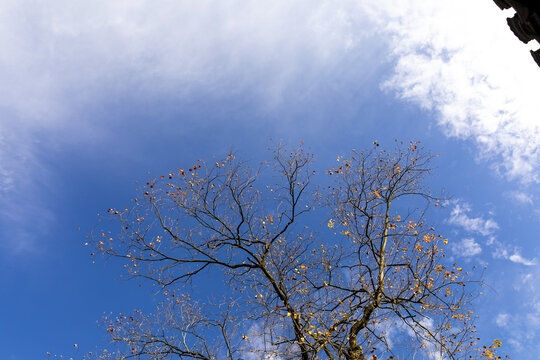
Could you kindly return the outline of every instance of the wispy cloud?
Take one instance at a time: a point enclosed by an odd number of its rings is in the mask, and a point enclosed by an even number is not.
[[[510,255],[506,255],[510,261],[528,266],[532,266],[536,264],[536,260],[534,259],[528,260],[530,259],[525,259],[516,249],[514,253]]]
[[[6,4],[0,18],[0,42],[2,49],[0,75],[4,87],[12,85],[0,101],[4,107],[23,117],[48,124],[105,92],[137,93],[151,95],[167,94],[182,97],[196,90],[233,93],[244,90],[263,96],[266,102],[279,101],[288,85],[302,81],[308,86],[327,68],[336,65],[348,51],[359,46],[368,34],[357,30],[365,26],[360,6],[353,1],[345,1],[338,4],[325,0],[312,2],[304,0],[294,2],[279,0],[270,2],[233,0],[225,2],[206,0],[164,1],[157,7],[153,1],[143,0],[118,3],[100,0],[89,3],[79,0],[54,0],[43,4],[32,0]]]
[[[479,243],[476,242],[474,238],[465,238],[460,241],[452,244],[452,251],[457,255],[465,257],[469,257],[477,255],[482,252],[482,248]]]
[[[520,297],[514,300],[515,304],[511,311],[501,311],[494,319],[495,324],[502,329],[506,330],[505,334],[508,338],[510,343],[519,351],[523,351],[527,355],[531,349],[539,350],[537,340],[540,333],[540,287],[537,280],[540,270],[539,265],[532,268],[527,268],[527,273],[521,275],[517,274],[513,279],[515,283],[514,288],[519,291]]]
[[[509,322],[509,314],[505,313],[501,313],[497,315],[495,319],[496,324],[501,327],[505,327],[508,326]]]
[[[509,198],[518,203],[524,205],[532,205],[533,203],[533,196],[530,194],[526,192],[520,191],[512,191],[506,194]]]
[[[499,228],[498,222],[491,218],[485,218],[481,216],[471,216],[472,209],[468,203],[461,200],[453,200],[445,203],[445,206],[452,206],[448,220],[448,223],[460,227],[468,233],[474,233],[488,237],[486,243],[492,250],[492,256],[497,259],[505,259],[515,263],[527,266],[532,266],[537,264],[536,259],[528,259],[521,254],[521,248],[516,246],[499,241],[494,234]],[[465,238],[451,246],[453,252],[462,256],[473,256],[482,253],[482,246],[473,238]]]
[[[363,74],[375,72],[393,58],[396,62],[395,71],[385,84],[400,96],[438,114],[438,122],[449,136],[476,140],[480,155],[491,159],[501,172],[524,181],[536,181],[540,156],[540,129],[536,117],[540,109],[536,96],[539,92],[540,74],[527,52],[508,30],[497,7],[489,1],[442,0],[437,2],[384,0],[376,2],[346,0],[338,3],[329,0],[307,1],[233,1],[197,0],[166,1],[157,6],[149,0],[123,2],[66,0],[5,2],[0,17],[0,68],[1,114],[5,120],[0,125],[0,188],[23,187],[19,181],[28,161],[13,161],[13,154],[35,154],[34,136],[54,133],[63,141],[72,137],[70,131],[76,132],[78,143],[106,136],[99,116],[88,115],[88,111],[100,107],[103,100],[133,96],[143,100],[165,96],[184,100],[200,90],[208,94],[248,94],[265,106],[272,107],[295,95],[307,93],[320,84],[323,75],[358,79],[355,86],[362,87]],[[355,54],[353,66],[342,62],[351,52]],[[484,233],[494,230],[484,223]]]
[[[44,193],[48,193],[51,176],[49,171],[41,165],[33,149],[32,139],[15,124],[10,127],[18,131],[6,132],[4,127],[0,123],[0,195],[3,199],[0,208],[0,261],[14,254],[26,254],[35,252],[38,238],[45,234],[50,224],[54,223],[55,215],[45,204]]]
[[[432,340],[431,334],[433,333],[434,323],[433,318],[425,317],[416,325],[412,328],[408,327],[406,329],[408,335],[413,338],[423,338],[424,348],[430,360],[443,360],[443,356],[437,343]]]
[[[537,264],[536,258],[531,259],[527,259],[520,254],[522,250],[518,247],[507,244],[505,244],[493,237],[488,241],[488,245],[492,246],[493,252],[493,258],[505,259],[513,262],[519,264],[527,266],[533,266]]]
[[[9,192],[11,200],[3,202],[1,211],[28,215],[30,210],[47,212],[47,205],[30,196],[21,199],[22,194],[38,193],[35,178],[25,178],[27,169],[40,167],[40,141],[58,142],[54,146],[61,147],[72,141],[82,144],[98,142],[109,137],[101,109],[112,99],[128,99],[147,102],[164,98],[188,102],[195,95],[250,97],[262,107],[276,106],[293,95],[302,96],[321,81],[323,74],[359,74],[362,67],[350,67],[344,70],[340,65],[344,57],[352,51],[361,54],[358,50],[367,38],[367,33],[358,30],[365,25],[360,6],[354,1],[348,0],[337,5],[330,1],[227,1],[197,0],[163,1],[159,6],[148,0],[117,2],[100,0],[90,3],[80,0],[53,0],[46,3],[30,0],[16,2],[3,2],[0,14],[0,91],[3,95],[0,100],[0,192]],[[118,115],[112,121],[132,122],[134,117]],[[358,59],[367,59],[368,55],[359,55]]]
[[[269,332],[257,323],[254,323],[250,328],[247,335],[243,335],[244,342],[244,346],[241,352],[248,360],[282,360],[281,353],[279,346],[273,344]]]
[[[478,233],[485,236],[492,234],[495,231],[499,229],[497,222],[491,218],[485,219],[482,217],[476,217],[470,216],[471,208],[469,204],[465,202],[457,200],[455,200],[445,204],[453,207],[450,214],[448,221],[451,224],[459,226],[471,233]]]

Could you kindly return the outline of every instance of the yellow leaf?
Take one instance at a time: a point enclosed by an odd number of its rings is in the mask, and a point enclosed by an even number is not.
[[[334,228],[335,224],[335,221],[332,219],[331,218],[328,222],[328,225],[327,225],[330,229]]]

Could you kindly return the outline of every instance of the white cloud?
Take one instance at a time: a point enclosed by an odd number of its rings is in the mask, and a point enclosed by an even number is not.
[[[33,144],[29,134],[25,133],[18,124],[10,124],[11,128],[17,130],[12,132],[6,132],[0,122],[0,194],[2,201],[0,208],[0,257],[16,254],[28,254],[36,251],[36,244],[39,237],[45,235],[50,225],[54,222],[55,214],[45,206],[44,195],[50,192],[49,184],[51,177],[50,171],[41,165],[38,157],[33,150]]]
[[[498,224],[492,219],[485,219],[481,217],[470,217],[471,208],[469,204],[461,201],[456,200],[454,201],[446,203],[454,206],[451,212],[450,217],[447,221],[451,224],[459,226],[472,233],[478,233],[485,236],[489,235],[499,228]]]
[[[520,264],[521,264],[528,266],[532,266],[536,264],[536,260],[535,259],[529,260],[530,259],[526,259],[517,251],[511,255],[508,256],[508,259],[513,262]]]
[[[413,326],[408,326],[406,329],[407,334],[412,338],[416,338],[421,337],[425,346],[424,348],[430,360],[443,360],[443,356],[437,343],[432,340],[430,333],[433,333],[434,323],[433,319],[427,317],[423,317],[419,323],[408,323]]]
[[[495,320],[496,324],[500,327],[504,327],[508,326],[509,322],[509,314],[503,313],[499,314],[498,314]]]
[[[537,264],[536,266],[527,268],[525,273],[519,274],[519,272],[512,275],[509,281],[508,287],[511,288],[513,284],[517,295],[510,298],[506,297],[507,305],[507,309],[498,313],[494,320],[496,325],[506,330],[500,335],[508,340],[505,340],[514,347],[517,352],[524,352],[523,355],[528,355],[532,349],[536,353],[540,348],[537,343],[538,336],[540,335],[540,286],[536,286],[539,282],[535,281],[540,273],[540,268]],[[520,358],[524,358],[519,353],[515,355]]]
[[[460,242],[452,244],[452,249],[454,253],[460,256],[467,257],[474,256],[480,254],[482,251],[481,245],[477,243],[474,238],[463,238]]]
[[[519,191],[512,191],[506,194],[511,199],[520,204],[525,205],[532,205],[533,203],[533,196],[530,194],[525,192]]]
[[[385,84],[402,97],[438,114],[438,121],[449,136],[475,140],[481,155],[496,161],[500,170],[524,181],[536,181],[539,161],[540,127],[536,117],[540,109],[536,96],[539,91],[540,73],[524,47],[507,28],[503,17],[494,3],[461,0],[421,1],[382,0],[375,2],[346,0],[338,3],[329,0],[265,1],[166,0],[157,5],[149,0],[135,0],[126,2],[67,0],[24,0],[15,2],[2,2],[3,9],[0,13],[0,81],[2,121],[0,125],[0,185],[1,189],[28,188],[18,182],[27,167],[36,165],[33,135],[55,133],[62,142],[74,137],[65,132],[75,131],[78,143],[106,136],[99,124],[101,119],[87,118],[86,110],[97,107],[101,100],[125,96],[135,96],[146,99],[166,96],[182,99],[197,91],[213,94],[251,94],[267,107],[279,104],[291,94],[304,93],[320,82],[323,73],[358,79],[357,86],[362,87],[362,74],[374,72],[390,60],[383,48],[387,42],[397,62],[395,71]],[[354,66],[343,66],[342,59],[352,52],[356,54]],[[493,231],[493,224],[482,224],[484,233]],[[26,160],[13,160],[22,155]]]
[[[506,26],[505,16],[492,1],[445,0],[428,2],[420,0],[399,1],[393,0],[383,0],[373,7],[373,17],[381,21],[377,24],[392,35],[392,43],[397,61],[394,74],[385,84],[386,88],[395,90],[400,97],[436,114],[440,125],[448,136],[475,140],[480,157],[490,159],[497,170],[513,179],[518,179],[525,183],[539,181],[540,147],[540,125],[538,118],[540,107],[538,96],[540,89],[540,71],[528,52],[528,47],[521,43]]]
[[[519,264],[527,266],[533,266],[537,264],[536,258],[531,259],[527,259],[522,256],[520,248],[507,245],[493,238],[490,239],[490,244],[493,248],[493,257],[505,259],[513,262]]]
[[[533,278],[533,274],[531,273],[530,273],[523,275],[523,276],[521,280],[523,284],[527,284],[526,283],[531,281]]]
[[[279,355],[281,353],[279,346],[272,344],[271,337],[267,329],[264,329],[261,325],[254,323],[250,328],[247,335],[244,338],[244,345],[241,351],[244,357],[250,360],[279,360],[283,358]]]
[[[60,0],[43,2],[29,0],[5,4],[0,19],[0,44],[3,50],[0,56],[0,76],[6,95],[0,99],[0,104],[22,117],[48,125],[105,91],[135,92],[152,95],[167,93],[184,96],[195,90],[233,93],[242,90],[263,95],[266,101],[279,101],[283,89],[291,82],[316,79],[320,73],[340,60],[346,52],[359,44],[366,34],[358,31],[365,23],[360,7],[353,1],[345,1],[337,5],[330,1],[227,1],[200,0],[162,1],[159,6],[149,0],[136,0],[127,2]]]
[[[493,235],[495,231],[499,229],[497,222],[491,218],[475,217],[470,216],[471,208],[469,204],[460,200],[453,200],[443,204],[453,206],[448,219],[448,223],[461,227],[469,233],[477,233],[488,237],[486,244],[492,248],[492,254],[494,258],[505,259],[515,263],[527,266],[532,266],[537,264],[536,259],[527,259],[521,255],[521,248],[507,244],[500,241]],[[473,256],[482,253],[482,247],[472,238],[465,238],[452,246],[452,251],[457,254],[463,256]]]
[[[374,67],[351,67],[343,70],[340,61],[355,48],[359,60],[368,58],[368,52],[358,52],[359,44],[366,42],[367,32],[357,31],[364,26],[365,17],[360,14],[361,8],[355,1],[347,0],[338,5],[331,1],[265,1],[165,0],[157,4],[150,0],[112,1],[53,0],[49,1],[23,0],[14,2],[2,1],[0,15],[0,116],[0,193],[9,193],[10,199],[3,202],[1,211],[28,214],[27,210],[48,207],[31,196],[22,199],[19,195],[38,192],[35,179],[25,178],[26,170],[39,168],[45,153],[39,150],[39,142],[44,139],[60,148],[71,141],[81,145],[102,142],[110,136],[104,123],[115,119],[100,119],[99,113],[112,98],[148,101],[163,98],[188,101],[193,94],[202,93],[206,96],[249,96],[269,108],[287,100],[289,95],[303,96],[326,74],[359,73],[373,71]],[[120,122],[134,121],[131,116],[117,116]],[[15,222],[25,223],[23,217]]]

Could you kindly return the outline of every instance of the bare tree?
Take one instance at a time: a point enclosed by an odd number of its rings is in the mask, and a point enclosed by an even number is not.
[[[118,358],[241,359],[453,359],[479,357],[470,305],[479,283],[456,264],[448,264],[444,257],[445,240],[428,222],[425,211],[439,203],[426,186],[424,180],[430,173],[431,156],[415,143],[397,144],[393,152],[380,151],[378,143],[367,152],[353,152],[349,158],[339,158],[334,167],[319,176],[312,168],[312,156],[301,147],[292,151],[279,146],[272,152],[272,160],[254,169],[231,154],[221,161],[208,163],[200,160],[188,170],[181,170],[148,182],[134,206],[121,210],[109,209],[110,216],[121,223],[121,233],[112,236],[104,232],[93,238],[100,252],[125,259],[130,275],[150,280],[161,288],[167,298],[157,309],[154,316],[122,315],[106,322],[113,342],[123,345]],[[206,302],[192,300],[188,292],[198,292]]]

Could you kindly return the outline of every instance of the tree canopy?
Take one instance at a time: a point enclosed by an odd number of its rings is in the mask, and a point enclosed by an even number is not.
[[[340,359],[353,360],[376,359],[435,359],[494,358],[498,340],[488,347],[480,348],[475,332],[472,302],[480,287],[478,276],[445,259],[447,239],[436,231],[428,216],[430,208],[439,206],[441,200],[429,190],[426,182],[434,158],[415,142],[397,143],[392,151],[381,150],[378,143],[365,152],[354,151],[347,157],[341,157],[322,174],[313,170],[313,156],[301,146],[292,150],[278,145],[271,153],[271,159],[254,167],[231,154],[220,160],[198,161],[187,170],[181,169],[148,182],[130,208],[108,210],[110,220],[120,223],[120,232],[110,234],[104,231],[92,237],[97,250],[110,256],[122,258],[130,275],[152,282],[161,289],[166,298],[151,316],[138,312],[106,320],[107,331],[119,350],[106,356],[121,358],[184,359]]]

